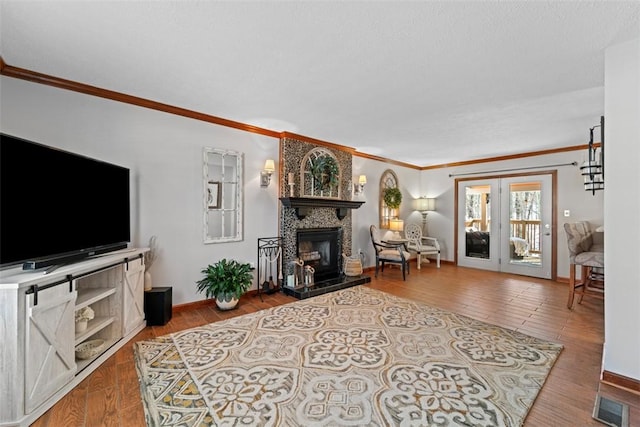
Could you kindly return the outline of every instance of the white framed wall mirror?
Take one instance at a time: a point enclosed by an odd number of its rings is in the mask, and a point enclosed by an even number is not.
[[[203,148],[203,197],[204,219],[204,244],[231,242],[243,240],[242,216],[243,208],[243,153],[231,150]]]

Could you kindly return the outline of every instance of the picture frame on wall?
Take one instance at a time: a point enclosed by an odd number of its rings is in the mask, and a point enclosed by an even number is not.
[[[217,181],[209,181],[207,185],[208,209],[210,210],[221,209],[221,182]]]

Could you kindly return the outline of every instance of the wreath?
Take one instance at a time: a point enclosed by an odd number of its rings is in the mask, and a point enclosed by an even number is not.
[[[332,156],[326,156],[319,157],[312,161],[311,160],[310,170],[318,189],[321,190],[327,189],[338,185],[339,169],[336,161]]]
[[[389,208],[394,209],[399,208],[402,200],[402,194],[397,187],[389,187],[384,190],[383,198],[385,203]]]

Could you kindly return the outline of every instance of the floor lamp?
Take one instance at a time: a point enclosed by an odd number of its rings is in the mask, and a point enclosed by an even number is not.
[[[421,213],[423,220],[423,235],[428,237],[427,220],[427,216],[429,211],[435,211],[435,198],[420,197],[422,198],[414,199],[413,204],[414,210],[418,211]]]

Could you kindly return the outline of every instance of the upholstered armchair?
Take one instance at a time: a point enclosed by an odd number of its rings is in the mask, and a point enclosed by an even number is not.
[[[410,253],[406,251],[406,249],[403,243],[397,243],[399,244],[384,242],[382,241],[379,230],[375,225],[371,225],[370,230],[371,240],[374,248],[376,260],[375,261],[375,277],[377,277],[379,268],[384,272],[385,263],[392,263],[399,264],[402,270],[403,280],[406,280],[406,274],[409,274],[409,261]]]
[[[596,276],[593,272],[593,268],[604,269],[604,245],[600,243],[594,242],[594,230],[590,223],[586,221],[572,223],[565,223],[564,228],[566,232],[569,252],[570,270],[569,285],[568,308],[572,309],[575,294],[578,293],[580,296],[578,303],[581,303],[585,293],[602,298],[604,296],[603,289],[593,286]],[[576,265],[581,266],[581,282],[576,283]],[[598,281],[603,283],[602,277],[597,277]]]
[[[422,235],[422,227],[418,224],[414,223],[410,223],[405,226],[404,234],[405,232],[405,237],[408,241],[407,248],[409,252],[415,252],[417,259],[417,268],[420,269],[422,261],[422,255],[436,255],[437,268],[440,268],[440,248],[438,240],[432,237],[427,237]]]

